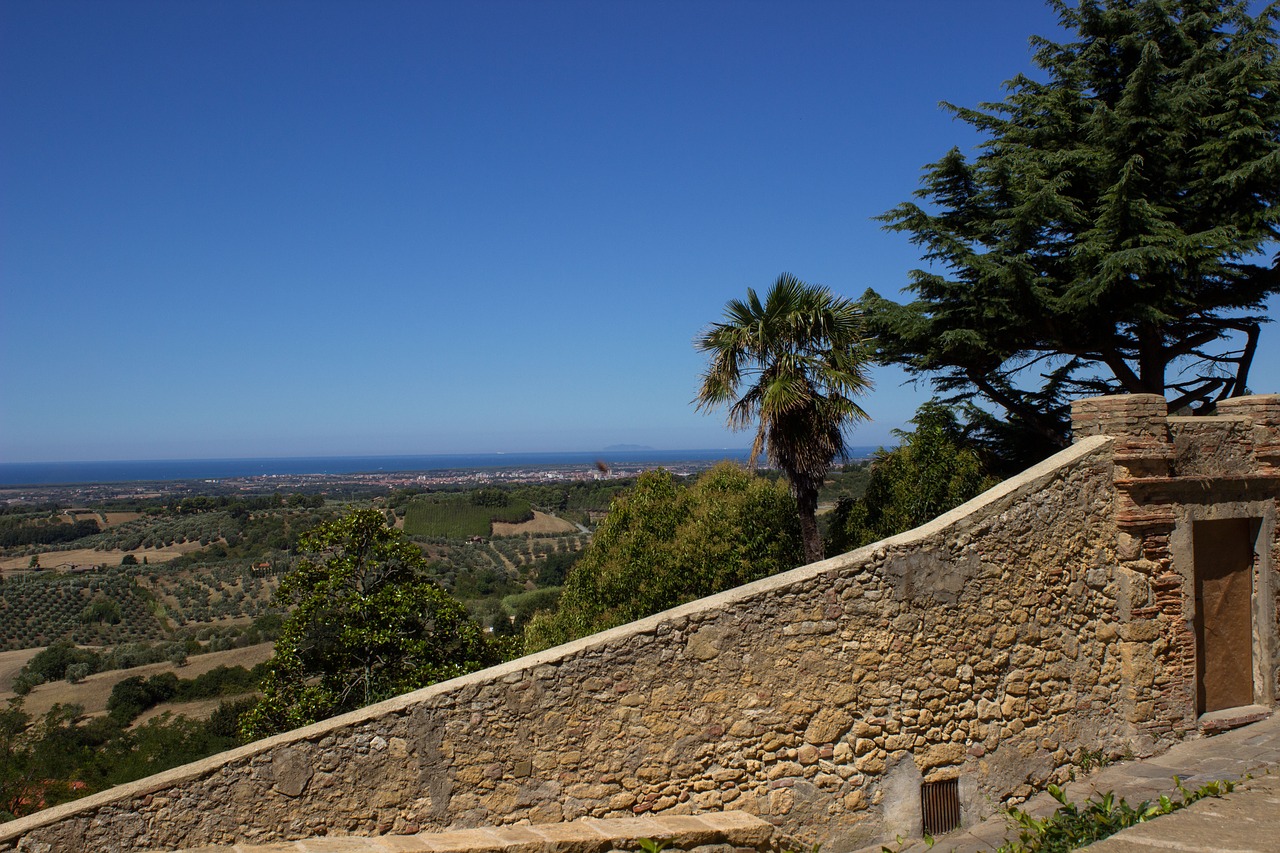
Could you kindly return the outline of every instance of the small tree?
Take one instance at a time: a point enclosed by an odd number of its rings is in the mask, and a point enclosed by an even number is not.
[[[184,643],[179,642],[171,645],[166,656],[169,662],[178,667],[185,667],[188,662],[188,651]]]
[[[379,510],[360,510],[311,530],[300,542],[308,554],[281,583],[276,602],[295,607],[283,624],[272,659],[267,662],[262,699],[241,721],[241,734],[250,739],[298,727],[495,663],[498,659],[464,608],[427,576],[427,565],[421,551],[399,531],[387,526]]]

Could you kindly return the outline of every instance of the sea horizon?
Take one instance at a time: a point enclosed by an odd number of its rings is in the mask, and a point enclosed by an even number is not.
[[[0,462],[0,486],[7,487],[234,479],[250,477],[399,473],[451,470],[592,465],[598,461],[613,465],[653,465],[720,461],[747,462],[749,448],[715,448],[682,450],[608,449],[581,451],[530,451],[438,454],[366,455],[80,461],[62,462]],[[865,458],[879,448],[871,446],[849,447],[849,459]]]

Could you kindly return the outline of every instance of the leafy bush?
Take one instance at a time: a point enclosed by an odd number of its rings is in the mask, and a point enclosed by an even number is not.
[[[951,409],[931,401],[920,407],[912,421],[916,428],[911,431],[894,430],[903,443],[892,451],[879,450],[871,464],[870,473],[861,498],[841,498],[831,516],[825,550],[830,555],[842,553],[916,527],[967,501],[995,484],[997,479],[988,475],[976,452],[965,439],[964,431]]]
[[[660,468],[641,475],[632,491],[616,501],[592,542],[568,574],[557,613],[534,615],[525,632],[526,650],[531,652],[638,619],[679,604],[793,568],[804,560],[794,500],[783,484],[752,475],[732,464],[724,463],[704,473],[691,488],[684,488],[671,473]]]
[[[122,725],[126,725],[146,710],[172,698],[178,691],[178,679],[173,673],[165,673],[145,679],[140,676],[133,676],[122,680],[114,686],[107,704],[108,712],[112,719]]]
[[[76,684],[84,680],[91,672],[89,664],[81,662],[69,665],[66,669],[66,680],[72,684]]]
[[[120,605],[115,601],[104,596],[97,598],[81,612],[81,621],[86,623],[97,622],[115,625],[120,623],[122,617]]]
[[[53,643],[35,655],[27,662],[22,671],[37,677],[46,682],[61,680],[67,677],[67,672],[69,668],[78,664],[84,665],[88,670],[85,675],[98,671],[102,658],[92,650],[78,648],[74,643],[64,640]]]
[[[1121,830],[1176,811],[1206,797],[1216,797],[1232,791],[1235,784],[1229,781],[1210,782],[1194,791],[1188,790],[1175,775],[1174,781],[1181,798],[1176,800],[1163,795],[1155,802],[1142,802],[1136,807],[1130,807],[1123,798],[1117,799],[1111,791],[1087,800],[1081,808],[1069,801],[1059,787],[1050,784],[1048,791],[1061,805],[1051,816],[1041,819],[1015,808],[1008,811],[1010,816],[1020,829],[1018,840],[999,847],[999,853],[1064,853],[1105,838]]]

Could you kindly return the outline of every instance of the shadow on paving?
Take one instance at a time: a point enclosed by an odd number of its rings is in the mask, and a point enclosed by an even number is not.
[[[1113,764],[1065,786],[1069,801],[1078,804],[1109,791],[1133,805],[1165,795],[1176,796],[1175,775],[1190,790],[1216,780],[1241,781],[1252,775],[1227,796],[1203,799],[1182,810],[1123,831],[1086,848],[1092,853],[1146,853],[1174,850],[1184,853],[1272,853],[1280,848],[1280,714],[1226,733],[1177,744],[1164,754],[1147,759]],[[888,845],[889,849],[906,853],[973,853],[994,850],[1019,833],[999,814],[968,829],[937,838],[931,848],[922,841]],[[1039,818],[1052,814],[1060,804],[1044,792],[1021,806]],[[880,853],[880,845],[864,849]]]

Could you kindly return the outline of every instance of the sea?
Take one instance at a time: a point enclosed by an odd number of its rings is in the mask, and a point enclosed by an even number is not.
[[[725,459],[745,464],[750,452],[746,449],[666,450],[605,450],[594,451],[368,456],[299,457],[6,463],[0,461],[0,486],[41,485],[211,480],[280,475],[321,475],[513,468],[547,468],[590,465],[600,460],[610,466],[653,466],[713,462]],[[865,458],[875,452],[873,447],[850,447],[850,458]]]

